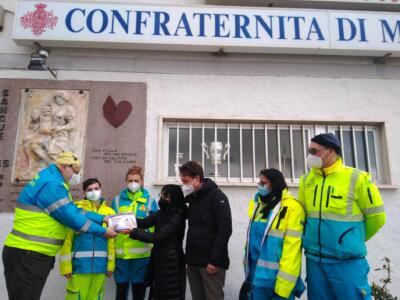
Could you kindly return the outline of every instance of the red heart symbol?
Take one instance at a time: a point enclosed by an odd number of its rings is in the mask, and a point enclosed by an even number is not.
[[[104,104],[103,105],[103,115],[106,120],[115,128],[117,128],[124,123],[129,116],[132,110],[132,106],[130,102],[124,100],[120,102],[116,105],[112,97],[108,96]]]

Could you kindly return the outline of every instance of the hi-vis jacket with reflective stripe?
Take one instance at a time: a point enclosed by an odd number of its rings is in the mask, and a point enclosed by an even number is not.
[[[122,190],[120,194],[113,199],[112,208],[118,213],[134,213],[137,219],[143,219],[158,210],[158,203],[153,199],[151,199],[147,189],[142,188],[134,194],[127,189]],[[141,258],[145,258],[150,256],[152,244],[146,243],[131,239],[128,235],[123,235],[121,234],[116,237],[115,246],[116,258],[128,259]],[[154,228],[150,229],[154,231]]]
[[[299,189],[298,199],[306,211],[306,227],[303,242],[306,256],[315,260],[325,262],[334,262],[338,259],[353,259],[365,257],[367,253],[365,243],[370,238],[382,227],[386,219],[383,202],[376,186],[368,173],[343,165],[340,157],[331,167],[322,169],[313,169],[307,174],[301,177]]]
[[[94,234],[74,232],[73,230],[69,230],[63,245],[59,252],[60,256],[60,271],[61,275],[73,273],[74,274],[82,274],[105,273],[108,271],[113,272],[115,267],[115,260],[114,239],[107,239],[103,237],[98,237]],[[115,214],[114,210],[107,206],[107,202],[103,199],[99,206],[87,199],[83,199],[74,203],[80,208],[86,211],[90,211],[105,215],[111,215]]]
[[[269,214],[267,218],[263,218],[261,210],[265,206],[256,194],[255,199],[251,200],[249,207],[250,224],[249,225],[246,245],[245,260],[245,268],[246,278],[250,277],[249,257],[253,255],[249,251],[252,237],[258,239],[251,233],[252,225],[263,222],[267,222],[262,236],[259,242],[260,248],[259,255],[256,264],[252,284],[257,286],[261,286],[274,289],[275,293],[287,299],[290,296],[300,278],[302,254],[301,249],[304,220],[305,217],[303,208],[286,189],[282,193],[282,199]]]
[[[97,235],[101,235],[105,233],[106,229],[89,220],[88,217],[95,221],[103,219],[103,216],[93,213],[84,215],[79,210],[72,202],[68,187],[64,182],[64,178],[56,166],[53,164],[39,172],[24,188],[18,197],[15,212],[15,216],[13,229],[6,239],[5,244],[7,246],[39,252],[49,256],[55,256],[63,243],[67,233],[67,226],[77,231],[92,233]]]

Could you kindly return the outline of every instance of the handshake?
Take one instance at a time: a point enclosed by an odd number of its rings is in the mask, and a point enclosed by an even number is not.
[[[119,214],[111,216],[106,216],[104,219],[104,223],[105,221],[108,225],[107,230],[103,236],[106,238],[111,238],[115,237],[119,233],[125,234],[129,234],[132,230],[133,229],[137,227],[136,216],[132,213],[126,213],[124,214]]]

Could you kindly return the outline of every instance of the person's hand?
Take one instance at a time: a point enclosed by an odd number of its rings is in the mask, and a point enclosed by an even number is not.
[[[210,274],[215,274],[219,269],[219,268],[211,264],[208,264],[206,268],[207,273]]]
[[[106,274],[106,276],[110,278],[113,274],[113,272],[111,271],[107,271]]]
[[[118,233],[123,234],[129,234],[135,229],[133,228],[129,229],[119,230]]]
[[[64,278],[65,276],[68,280],[69,279],[72,277],[72,273],[67,273],[69,274],[64,274]]]
[[[109,221],[109,217],[107,214],[105,217],[104,215],[103,222],[106,223],[108,226]]]
[[[106,231],[103,235],[103,237],[107,238],[107,239],[116,237],[118,233],[114,230],[114,227],[108,227]]]

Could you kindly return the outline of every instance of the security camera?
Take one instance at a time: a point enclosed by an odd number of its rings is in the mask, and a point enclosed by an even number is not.
[[[49,51],[42,48],[42,44],[41,46],[39,42],[34,42],[35,47],[36,45],[37,51],[33,53],[32,52],[28,68],[28,70],[34,70],[38,71],[47,70],[51,73],[54,78],[57,78],[57,72],[49,66],[47,64],[47,59],[49,56]]]
[[[48,51],[41,49],[43,50],[40,50],[39,49],[38,54],[44,58],[47,58],[49,55]]]

